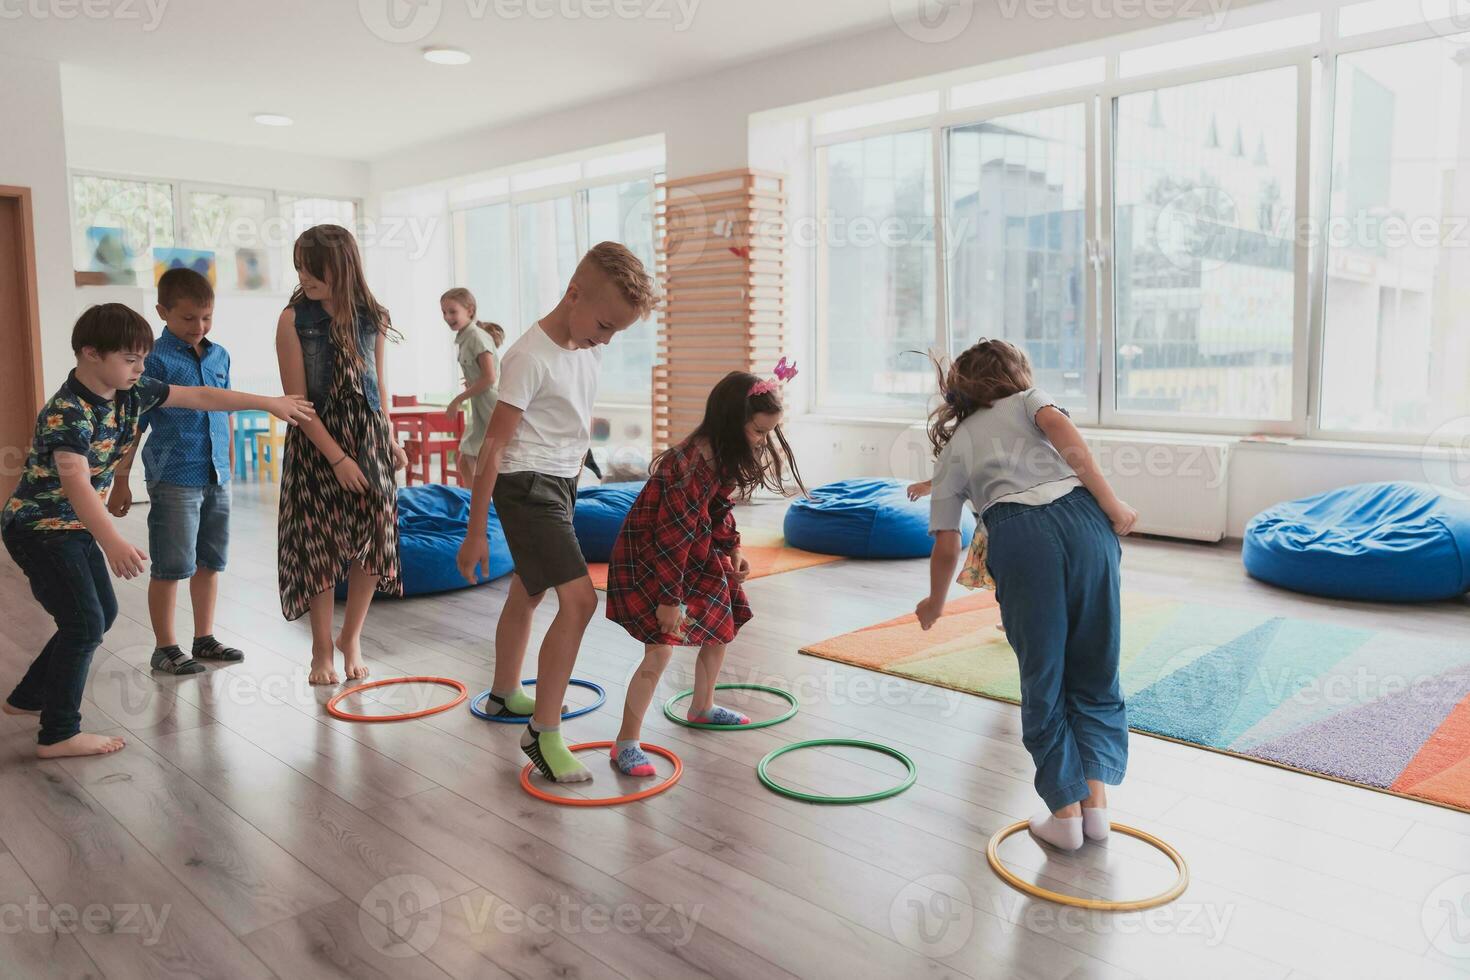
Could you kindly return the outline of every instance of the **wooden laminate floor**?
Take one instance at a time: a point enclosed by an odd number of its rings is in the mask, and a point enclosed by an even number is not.
[[[797,655],[799,646],[908,611],[927,586],[924,562],[840,563],[758,580],[748,587],[757,616],[729,651],[724,680],[780,685],[802,696],[801,713],[780,727],[735,734],[697,732],[667,723],[656,706],[692,681],[692,657],[675,657],[644,733],[685,760],[683,781],[667,794],[621,808],[564,808],[534,801],[519,789],[518,726],[483,723],[462,707],[418,721],[376,725],[335,721],[322,708],[331,692],[307,686],[308,626],[282,620],[275,585],[275,487],[243,482],[235,491],[231,569],[222,577],[216,634],[249,652],[245,663],[182,679],[150,673],[146,579],[117,583],[121,615],[95,658],[83,714],[88,730],[124,733],[129,747],[108,758],[37,762],[31,720],[0,717],[0,975],[7,977],[867,977],[1426,977],[1470,975],[1470,819],[1467,815],[1136,735],[1128,782],[1113,794],[1115,818],[1156,832],[1186,855],[1194,879],[1185,897],[1167,908],[1129,915],[1080,912],[1022,898],[990,873],[983,851],[994,830],[1038,810],[1016,708]],[[1125,548],[1125,588],[1470,643],[1466,603],[1414,608],[1335,604],[1284,594],[1244,578],[1237,549],[1130,539]],[[436,674],[487,687],[504,584],[372,607],[364,642],[374,677]],[[822,808],[781,798],[758,786],[753,767],[773,746],[827,735],[882,741],[913,756],[919,783],[901,796],[864,807]],[[1137,896],[1166,888],[1173,869],[1139,842],[1120,838],[1070,857],[1047,856],[1021,834],[1002,853],[1020,874],[1051,888],[1104,899]],[[570,741],[611,739],[641,647],[600,617],[589,630],[576,673],[607,688],[607,706],[564,725]],[[789,754],[772,767],[777,778],[817,793],[840,794],[875,790],[901,775],[894,761],[841,748]],[[12,685],[52,628],[9,558],[0,556],[0,687]],[[442,697],[438,689],[387,690],[362,710],[403,710]],[[626,784],[597,756],[589,795],[613,794]],[[725,700],[761,717],[778,709],[767,696],[734,692]],[[124,521],[128,536],[146,547],[145,506]],[[779,521],[779,506],[742,509],[746,524]],[[187,590],[180,590],[179,631],[190,630]],[[537,613],[538,635],[555,611],[551,600]]]

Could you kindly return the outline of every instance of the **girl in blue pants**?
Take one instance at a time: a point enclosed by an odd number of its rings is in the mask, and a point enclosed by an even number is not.
[[[930,528],[936,539],[931,559],[931,593],[915,610],[922,627],[927,630],[942,614],[961,554],[960,518],[966,501],[981,515],[985,539],[979,559],[994,581],[1006,634],[1017,654],[1021,685],[1023,742],[1036,766],[1035,786],[1048,810],[1029,821],[1033,837],[1065,851],[1108,836],[1105,785],[1119,785],[1126,771],[1128,730],[1119,677],[1119,536],[1131,532],[1138,513],[1115,495],[1065,411],[1033,384],[1029,361],[1019,348],[999,340],[980,340],[938,374],[943,402],[930,417],[929,434],[937,459],[933,481]]]

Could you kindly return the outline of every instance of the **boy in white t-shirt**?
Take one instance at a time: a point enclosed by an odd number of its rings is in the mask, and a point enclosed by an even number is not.
[[[559,729],[562,703],[582,637],[599,604],[572,523],[577,478],[590,445],[590,429],[603,345],[649,313],[655,302],[654,284],[638,258],[622,245],[603,241],[583,256],[559,305],[512,344],[502,360],[499,400],[491,418],[474,481],[467,534],[458,552],[458,568],[467,581],[476,582],[480,566],[488,567],[487,516],[492,497],[515,564],[509,595],[496,628],[495,674],[485,711],[507,717],[532,716],[520,745],[545,777],[562,783],[590,780],[592,774],[569,753]],[[556,589],[559,609],[541,644],[535,700],[523,693],[520,680],[534,612],[548,589]]]

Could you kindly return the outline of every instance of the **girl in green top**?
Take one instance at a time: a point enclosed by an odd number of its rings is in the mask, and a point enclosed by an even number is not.
[[[476,301],[468,289],[457,287],[446,291],[441,297],[441,312],[446,323],[455,333],[458,363],[464,376],[465,390],[451,400],[447,410],[451,416],[467,401],[472,408],[458,451],[457,468],[460,485],[472,483],[490,417],[498,399],[498,367],[494,351],[504,342],[504,331],[500,325],[476,320]]]

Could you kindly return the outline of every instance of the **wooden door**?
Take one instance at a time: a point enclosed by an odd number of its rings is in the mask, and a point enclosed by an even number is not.
[[[42,401],[41,357],[32,210],[29,188],[0,185],[0,501],[7,499],[21,475]]]

